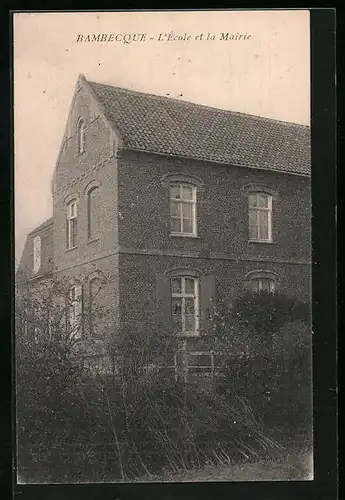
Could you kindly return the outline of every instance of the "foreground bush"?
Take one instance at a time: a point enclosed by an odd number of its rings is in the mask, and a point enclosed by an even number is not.
[[[312,424],[312,357],[311,336],[310,327],[301,321],[295,321],[284,325],[279,331],[272,334],[271,341],[268,346],[262,346],[259,351],[241,359],[233,359],[224,365],[221,386],[225,392],[235,387],[240,396],[249,400],[257,417],[271,427],[276,426],[289,428],[293,430],[305,430],[306,433],[311,432]]]
[[[31,482],[114,481],[130,481],[174,471],[199,469],[207,465],[227,465],[263,456],[266,451],[280,446],[271,440],[256,420],[249,405],[234,393],[222,395],[206,384],[176,382],[171,375],[153,369],[130,386],[122,377],[90,380],[73,374],[73,378],[46,377],[35,381],[31,378],[31,387],[26,386],[20,397],[18,420],[18,461],[19,479]]]

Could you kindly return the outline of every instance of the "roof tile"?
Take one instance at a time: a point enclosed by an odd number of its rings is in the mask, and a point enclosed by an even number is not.
[[[107,118],[119,132],[127,149],[142,150],[154,153],[172,155],[235,165],[310,175],[310,129],[306,126],[219,109],[167,97],[153,95],[92,82],[88,82],[97,98],[102,104]]]

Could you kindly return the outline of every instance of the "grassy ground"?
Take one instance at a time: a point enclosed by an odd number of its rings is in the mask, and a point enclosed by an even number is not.
[[[313,480],[313,466],[312,453],[293,453],[287,452],[281,452],[280,456],[270,457],[264,460],[239,465],[225,466],[209,466],[199,470],[187,471],[183,471],[176,473],[168,473],[161,476],[155,476],[144,478],[139,482],[184,482],[225,481],[292,481]]]
[[[313,480],[313,464],[311,451],[292,450],[290,449],[272,455],[260,460],[228,466],[208,466],[198,470],[182,471],[173,473],[168,472],[159,476],[155,475],[141,478],[136,481],[142,483],[151,482],[200,482],[211,481],[215,482],[222,481],[290,481]],[[76,471],[76,475],[70,473],[65,476],[62,469],[60,475],[54,466],[54,471],[50,470],[54,477],[50,477],[49,470],[45,467],[41,467],[35,472],[39,482],[48,483],[52,482],[61,483],[68,483],[75,482],[77,478],[79,483],[98,482],[119,482],[119,478],[112,477],[111,471],[106,472],[103,477],[98,476],[92,479],[92,475],[86,474],[82,478]],[[32,474],[32,468],[30,468],[30,472],[25,479],[19,477],[19,482],[27,483],[36,482]]]
[[[154,475],[143,477],[134,482],[174,482],[237,481],[290,481],[313,480],[312,442],[310,432],[290,432],[280,427],[273,430],[270,434],[276,441],[284,446],[284,451],[274,450],[259,458],[246,462],[229,465],[210,465],[202,468],[185,471],[172,472],[168,471],[160,475]],[[97,461],[98,465],[104,464],[96,474],[94,475],[93,466],[89,464],[86,456],[76,456],[76,460],[72,460],[68,467],[59,460],[50,464],[42,462],[35,464],[31,463],[27,470],[22,468],[22,477],[18,480],[23,483],[38,482],[72,483],[76,481],[81,483],[94,482],[119,482],[119,477],[114,477],[114,466],[109,463],[104,463],[104,457]],[[85,465],[81,466],[85,458]]]
[[[282,451],[275,451],[269,454],[263,459],[240,464],[236,464],[229,466],[209,466],[199,470],[187,471],[183,471],[176,473],[168,473],[161,476],[146,478],[143,481],[156,482],[193,482],[216,481],[292,481],[313,480],[313,456],[312,437],[304,432],[302,433],[295,432],[289,434],[286,429],[276,429],[272,433],[279,443],[281,443],[286,448]]]

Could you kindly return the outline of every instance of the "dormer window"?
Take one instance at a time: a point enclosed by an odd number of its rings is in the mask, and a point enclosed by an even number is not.
[[[33,270],[35,273],[38,272],[41,266],[41,240],[40,236],[36,236],[33,241]]]
[[[80,154],[84,153],[85,149],[85,123],[84,121],[81,117],[78,121],[77,126],[77,148],[78,154]]]

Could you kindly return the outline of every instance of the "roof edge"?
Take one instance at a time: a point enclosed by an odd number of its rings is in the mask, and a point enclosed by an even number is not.
[[[34,229],[28,233],[28,236],[36,232],[52,225],[53,225],[54,219],[53,215],[52,217],[51,217],[47,219],[39,225]]]
[[[92,84],[93,82],[88,81],[85,77],[84,75],[79,75],[78,80],[82,82],[84,86],[96,102],[103,117],[106,122],[117,137],[118,138],[120,143],[119,147],[123,147],[124,141],[122,135],[112,122],[107,116],[107,114],[103,104],[96,94],[93,88],[92,89]]]
[[[85,82],[91,86],[93,85],[98,85],[112,89],[114,89],[133,94],[143,95],[160,99],[166,101],[173,101],[186,104],[195,107],[195,106],[200,107],[207,109],[222,111],[230,114],[253,118],[260,120],[267,121],[273,123],[278,123],[288,125],[294,127],[305,129],[310,131],[311,127],[310,126],[284,120],[280,120],[263,116],[242,112],[236,111],[229,109],[221,108],[214,106],[207,105],[195,102],[157,94],[149,93],[108,84],[105,84],[85,79],[85,75],[81,75],[85,80]],[[99,102],[98,98],[96,97],[98,102]]]
[[[284,170],[272,167],[266,168],[253,165],[242,164],[238,163],[229,163],[224,161],[216,160],[204,159],[196,157],[179,155],[148,150],[136,148],[127,147],[122,149],[126,151],[131,151],[162,156],[177,158],[190,159],[196,161],[210,163],[232,167],[248,168],[251,169],[266,171],[279,173],[287,175],[291,175],[309,178],[311,177],[311,172],[299,172],[288,170]]]

